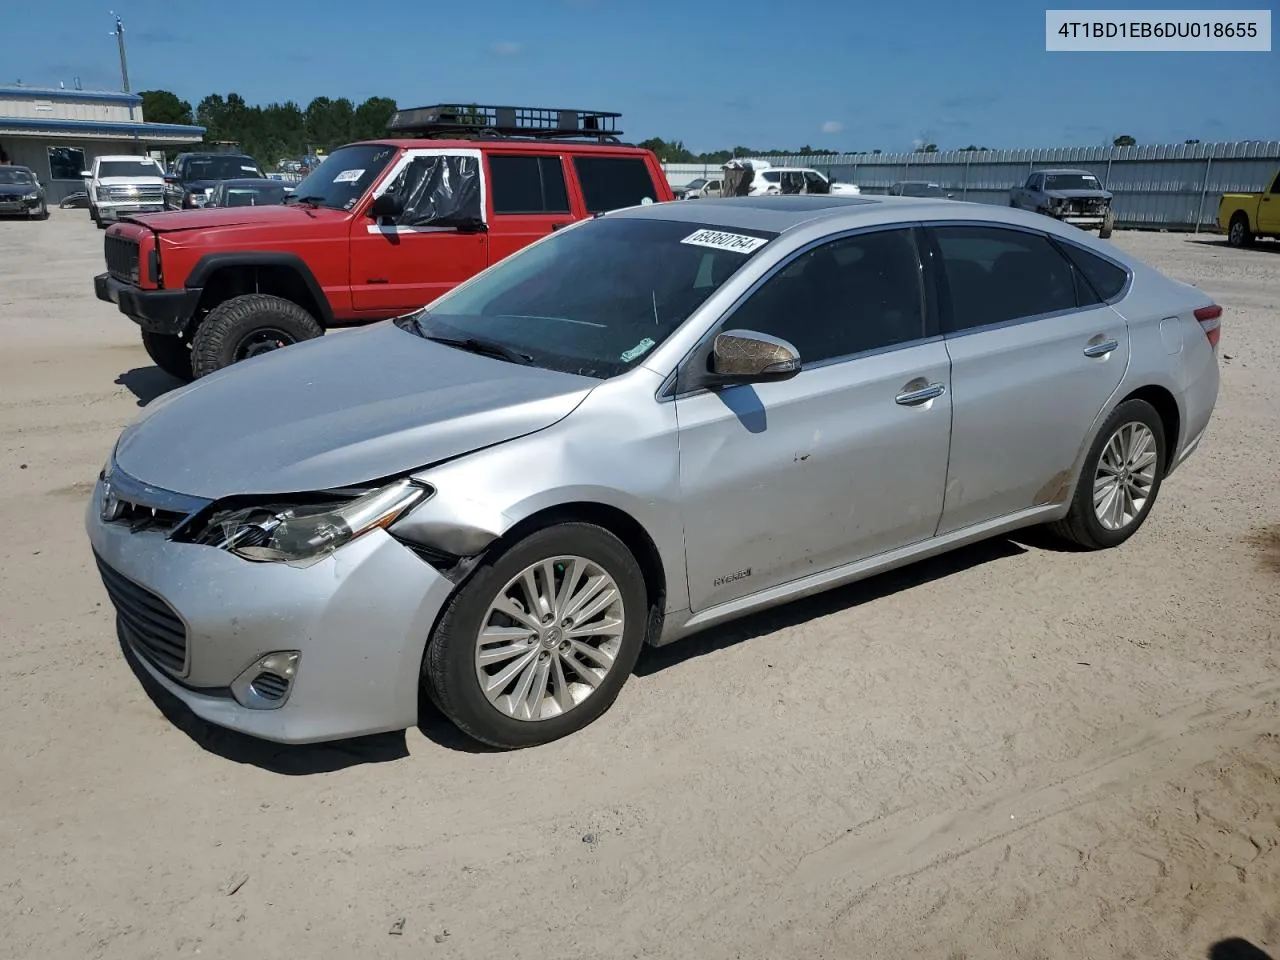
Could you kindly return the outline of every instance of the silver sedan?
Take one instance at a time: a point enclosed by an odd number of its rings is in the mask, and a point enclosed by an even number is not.
[[[1017,528],[1043,524],[1085,549],[1117,547],[1142,526],[1166,477],[1197,448],[1217,397],[1220,308],[1200,290],[1170,279],[1080,229],[1023,211],[926,198],[803,196],[667,203],[614,212],[555,233],[485,271],[418,312],[355,332],[323,338],[233,366],[155,401],[119,438],[93,492],[86,526],[126,653],[202,718],[276,742],[320,741],[413,726],[423,691],[466,733],[501,748],[529,746],[564,736],[597,719],[616,698],[645,644],[663,645],[715,624]]]

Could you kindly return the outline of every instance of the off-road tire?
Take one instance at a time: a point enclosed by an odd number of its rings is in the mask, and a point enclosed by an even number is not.
[[[543,744],[574,733],[592,723],[610,707],[630,675],[643,646],[650,619],[649,600],[641,567],[624,543],[604,528],[584,522],[568,522],[543,527],[486,557],[448,602],[434,629],[423,659],[422,683],[431,700],[464,734],[499,749],[516,749]],[[600,565],[613,578],[622,596],[625,615],[624,632],[615,663],[592,694],[571,710],[549,719],[534,721],[517,720],[501,712],[486,699],[476,675],[475,661],[477,638],[484,619],[498,592],[523,569],[545,558],[569,555],[582,557]]]
[[[1049,525],[1049,529],[1058,537],[1085,550],[1098,550],[1118,546],[1134,534],[1145,521],[1157,499],[1168,464],[1168,443],[1162,422],[1156,410],[1144,400],[1132,399],[1120,404],[1102,424],[1085,459],[1068,514],[1061,520]],[[1106,446],[1120,426],[1135,421],[1146,426],[1154,436],[1157,456],[1154,478],[1149,494],[1140,512],[1125,526],[1117,531],[1108,529],[1098,520],[1093,503],[1095,483],[1100,459]]]
[[[1228,242],[1231,247],[1244,248],[1252,246],[1255,238],[1253,233],[1250,229],[1247,215],[1239,211],[1231,219],[1228,229]]]
[[[152,361],[163,371],[184,382],[193,380],[191,349],[189,343],[182,337],[145,331],[141,332],[143,345]]]
[[[1102,223],[1099,229],[1099,238],[1104,239],[1109,239],[1112,235],[1115,223],[1115,213],[1109,210],[1105,215]]]
[[[244,358],[245,343],[252,337],[275,332],[286,345],[320,337],[325,331],[312,315],[292,301],[265,294],[248,294],[229,299],[211,310],[198,325],[192,339],[191,364],[194,378],[202,377]]]

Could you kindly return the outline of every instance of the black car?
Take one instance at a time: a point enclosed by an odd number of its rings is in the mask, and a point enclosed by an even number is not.
[[[28,167],[0,164],[0,216],[15,215],[44,220],[48,218],[48,213],[46,193],[43,185]]]
[[[171,210],[205,207],[209,194],[220,181],[249,178],[262,179],[264,174],[256,160],[246,155],[223,153],[184,153],[177,156],[171,172],[165,178],[164,208]]]
[[[292,191],[289,185],[279,180],[250,178],[221,181],[214,187],[205,204],[206,208],[221,207],[275,205],[282,204]]]

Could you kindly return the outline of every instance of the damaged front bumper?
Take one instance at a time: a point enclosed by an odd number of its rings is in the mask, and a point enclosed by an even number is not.
[[[120,641],[151,677],[204,721],[283,744],[319,742],[407,728],[417,722],[421,663],[426,642],[454,584],[408,548],[380,529],[366,534],[309,567],[249,561],[216,547],[171,541],[165,531],[104,518],[104,483],[99,479],[88,507],[85,527],[116,615]]]

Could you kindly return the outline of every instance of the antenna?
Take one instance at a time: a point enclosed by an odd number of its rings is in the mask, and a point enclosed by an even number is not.
[[[121,70],[123,92],[130,93],[125,43],[125,32],[122,19],[111,10],[111,14],[115,19],[115,31],[108,36],[113,36],[117,39]]]

